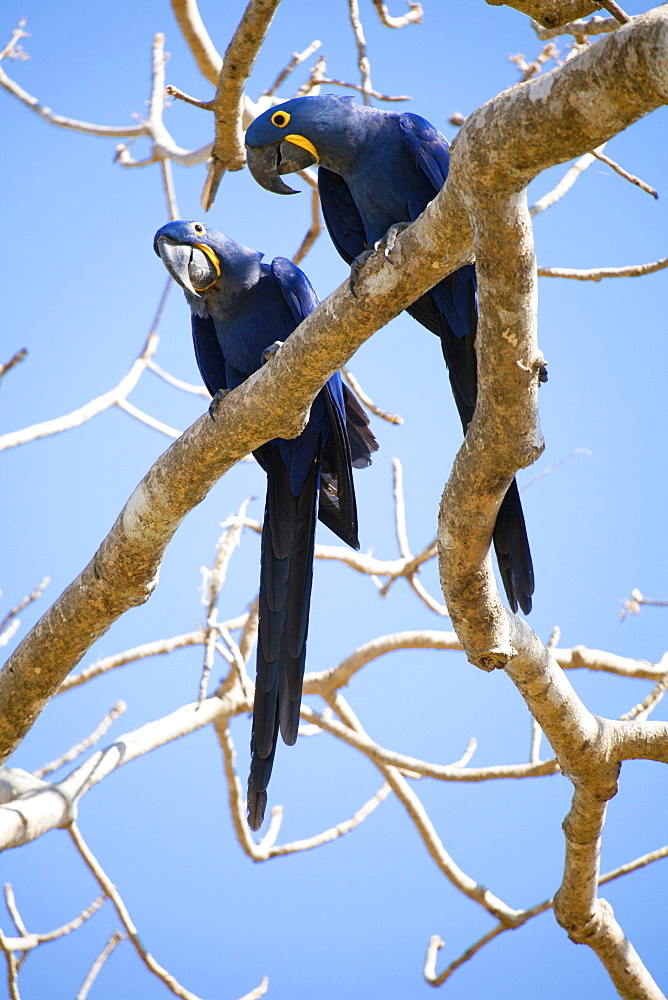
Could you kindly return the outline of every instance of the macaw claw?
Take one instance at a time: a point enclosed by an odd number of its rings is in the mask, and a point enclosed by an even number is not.
[[[209,415],[214,421],[222,403],[231,390],[220,388],[213,397],[208,409]]]
[[[376,250],[366,250],[361,253],[352,261],[349,278],[349,289],[351,293],[355,298],[360,298],[356,289],[360,282],[362,269],[368,260],[375,254]]]
[[[373,249],[364,251],[357,256],[352,262],[349,280],[349,290],[354,297],[359,298],[357,290],[360,280],[362,269],[369,259],[377,253],[382,252],[385,259],[394,264],[391,256],[395,248],[397,237],[411,224],[405,221],[391,226],[380,240],[375,243]]]
[[[411,223],[407,222],[401,222],[392,225],[381,239],[374,244],[374,251],[382,251],[386,259],[392,263],[391,255],[395,247],[397,238],[404,230],[408,228]]]
[[[262,353],[261,356],[262,363],[265,364],[275,356],[283,345],[283,341],[276,340],[273,344],[269,345]]]

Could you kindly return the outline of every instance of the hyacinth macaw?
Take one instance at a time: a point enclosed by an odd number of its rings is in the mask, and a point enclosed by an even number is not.
[[[356,504],[351,468],[368,466],[378,445],[368,425],[368,417],[336,373],[313,401],[308,424],[295,440],[274,439],[253,452],[268,477],[261,551],[256,685],[251,742],[251,764],[248,788],[248,823],[256,831],[262,823],[279,730],[286,744],[294,744],[297,737],[312,583],[315,529],[317,517],[351,547],[359,548]],[[288,260],[279,256],[269,264],[262,263],[262,255],[197,222],[177,220],[162,227],[155,236],[154,249],[174,279],[182,286],[191,311],[195,354],[201,376],[211,395],[221,397],[257,370],[319,302],[305,274]]]
[[[266,190],[283,194],[295,193],[279,177],[318,163],[318,183],[325,222],[336,249],[349,264],[384,240],[387,249],[396,231],[391,228],[414,221],[445,183],[449,162],[448,141],[425,119],[410,113],[398,114],[356,104],[351,98],[328,95],[292,99],[266,111],[251,123],[246,133],[247,160],[252,175]],[[460,419],[465,432],[474,414],[477,392],[477,375],[474,343],[477,319],[475,266],[467,264],[445,278],[408,308],[408,313],[439,337]],[[516,480],[512,481],[498,512],[493,539],[504,588],[513,611],[530,612],[534,584],[533,566]]]

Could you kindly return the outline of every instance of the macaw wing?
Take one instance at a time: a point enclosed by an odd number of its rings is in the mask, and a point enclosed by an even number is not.
[[[214,396],[219,389],[232,388],[227,386],[225,360],[217,337],[213,320],[210,316],[203,317],[192,313],[192,331],[196,360],[200,374],[210,394]]]
[[[346,424],[346,412],[340,376],[337,372],[328,382],[323,389],[329,420],[329,432],[323,448],[319,496],[318,519],[352,548],[359,549],[356,501],[352,476],[351,453]]]
[[[346,425],[353,467],[359,469],[368,467],[371,463],[371,454],[379,449],[379,445],[369,425],[369,417],[354,394],[346,385],[342,383],[343,397],[345,407]]]
[[[445,183],[448,174],[450,153],[447,140],[429,122],[417,115],[410,113],[399,114],[399,125],[405,144],[413,155],[418,165],[431,183],[436,194]]]
[[[349,264],[368,247],[363,220],[346,182],[340,175],[321,166],[318,170],[318,183],[324,219],[331,238],[337,250],[344,260]]]
[[[318,298],[306,275],[294,264],[285,257],[277,257],[272,261],[271,266],[272,273],[280,288],[284,298],[292,313],[296,326],[315,309],[319,302]]]

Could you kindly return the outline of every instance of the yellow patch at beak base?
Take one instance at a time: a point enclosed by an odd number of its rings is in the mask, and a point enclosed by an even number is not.
[[[320,158],[318,153],[314,145],[309,140],[302,136],[297,134],[291,134],[284,137],[284,141],[288,141],[306,150],[314,156],[317,162],[319,162]]]

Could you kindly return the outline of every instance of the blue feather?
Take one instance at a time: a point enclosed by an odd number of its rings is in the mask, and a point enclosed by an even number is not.
[[[296,439],[276,439],[257,448],[255,456],[268,477],[261,552],[257,665],[248,796],[248,819],[252,830],[261,826],[279,730],[288,745],[296,741],[306,652],[316,519],[320,519],[344,541],[358,549],[356,504],[350,464],[367,465],[377,445],[362,409],[349,398],[337,372],[315,398],[306,427]],[[193,339],[198,367],[209,393],[235,388],[262,365],[263,352],[277,340],[284,341],[319,302],[305,274],[287,259],[278,257],[269,265],[262,263],[262,255],[197,222],[179,221],[163,226],[155,236],[154,248],[183,289],[191,309]]]

